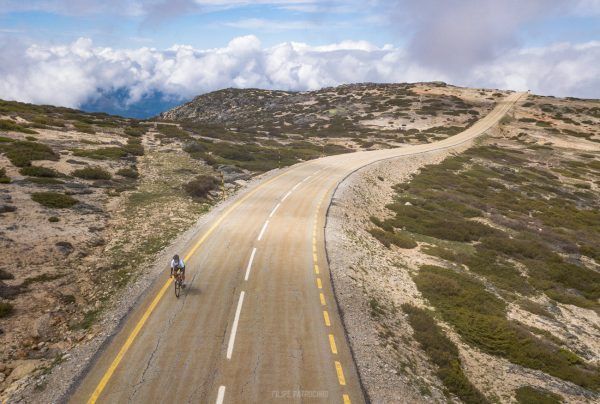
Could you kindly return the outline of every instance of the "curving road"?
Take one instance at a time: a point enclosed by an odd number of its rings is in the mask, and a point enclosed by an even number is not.
[[[323,400],[327,402],[360,403],[365,401],[332,291],[324,244],[324,228],[326,212],[336,185],[350,173],[366,165],[380,160],[450,148],[469,141],[481,134],[496,123],[523,94],[515,92],[504,99],[490,113],[464,132],[436,143],[326,157],[290,167],[239,195],[222,215],[202,228],[197,239],[181,249],[186,252],[188,285],[179,301],[175,299],[167,274],[156,282],[130,315],[122,328],[92,366],[70,398],[70,402],[166,402],[221,403],[307,401]]]

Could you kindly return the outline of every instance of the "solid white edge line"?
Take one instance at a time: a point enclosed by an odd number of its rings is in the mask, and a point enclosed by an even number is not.
[[[257,249],[255,248],[253,248],[247,267],[247,268],[245,276],[245,281],[247,281],[249,277],[250,272],[254,257]]]
[[[257,240],[260,241],[262,238],[264,234],[269,223],[269,220],[267,220],[264,224],[259,235]]]
[[[281,203],[278,203],[271,212],[269,216],[270,219],[275,213],[278,209],[280,207]]]
[[[225,385],[224,387],[223,385],[219,387],[218,392],[217,398],[216,400],[216,404],[222,404],[224,399],[225,389]]]
[[[231,358],[234,345],[235,337],[237,332],[237,328],[239,319],[244,298],[245,293],[246,292],[242,291],[239,299],[235,315],[233,324],[232,329],[229,340],[227,352],[227,359],[230,360]]]
[[[288,192],[281,200],[281,202],[285,201],[285,199],[291,195],[292,191],[288,191]]]

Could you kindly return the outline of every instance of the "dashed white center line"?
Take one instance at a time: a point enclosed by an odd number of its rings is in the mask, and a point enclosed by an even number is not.
[[[281,199],[281,202],[285,201],[285,199],[291,195],[292,191],[288,191],[285,196]]]
[[[300,184],[301,186],[301,182],[299,183],[298,183],[290,190],[293,191],[297,189]]]
[[[225,390],[225,386],[220,386],[218,390],[218,396],[217,394],[216,404],[222,404],[224,399]]]
[[[239,299],[235,315],[231,333],[230,336],[227,351],[227,360],[231,359],[233,349],[240,315],[243,302],[245,293],[246,292],[242,291]]]
[[[249,276],[251,268],[255,254],[257,249],[255,248],[253,248],[250,258],[248,263],[246,272],[245,277],[245,281],[248,281]]]
[[[278,209],[280,207],[281,203],[278,203],[271,212],[269,216],[270,219],[275,213]]]
[[[266,230],[269,223],[268,219],[264,224],[258,237],[258,240],[259,242],[262,238]]]

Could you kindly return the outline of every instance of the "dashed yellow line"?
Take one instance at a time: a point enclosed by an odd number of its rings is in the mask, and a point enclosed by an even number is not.
[[[322,289],[322,283],[320,278],[316,278],[318,279],[316,280],[318,289]]]
[[[344,386],[346,385],[346,381],[344,375],[343,369],[341,364],[339,361],[335,361],[335,365],[339,383],[340,385]]]
[[[320,293],[320,299],[321,305],[325,306],[326,305],[326,301],[324,296],[323,293]]]
[[[313,259],[315,263],[318,261],[317,254],[315,253],[313,253]]]
[[[337,348],[335,341],[334,335],[333,334],[329,334],[329,339],[331,350],[333,354],[337,354],[338,353]]]
[[[314,267],[315,274],[319,275],[318,274],[320,273],[318,264],[315,264]]]
[[[329,315],[327,311],[323,311],[324,320],[325,324],[327,327],[331,326]]]
[[[348,395],[349,394],[343,394],[343,403],[346,404],[351,404],[351,401]]]

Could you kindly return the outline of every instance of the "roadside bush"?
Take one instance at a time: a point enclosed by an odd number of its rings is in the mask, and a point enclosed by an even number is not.
[[[0,119],[0,130],[19,132],[27,134],[36,134],[39,133],[35,131],[22,126],[10,120],[4,119]]]
[[[53,169],[39,166],[27,166],[20,169],[19,172],[23,175],[37,177],[41,177],[54,178],[62,176],[59,172]]]
[[[156,129],[160,132],[157,136],[161,138],[180,139],[189,139],[190,137],[189,133],[185,131],[174,125],[158,124]]]
[[[217,178],[207,175],[200,175],[193,180],[189,182],[184,185],[184,190],[191,196],[196,199],[205,199],[210,191],[218,188],[219,184],[219,180]]]
[[[59,218],[55,216],[52,216],[48,218],[48,221],[52,223],[59,222],[60,220]]]
[[[519,404],[559,404],[563,402],[562,398],[558,395],[549,391],[536,387],[526,386],[522,386],[516,390],[515,398]]]
[[[4,318],[7,317],[12,314],[14,310],[12,304],[11,304],[7,302],[0,302],[0,318]]]
[[[107,171],[100,167],[84,167],[86,168],[79,169],[72,172],[72,175],[79,178],[91,180],[108,180],[112,178],[111,174]]]
[[[134,137],[130,137],[128,140],[127,144],[122,148],[125,152],[131,155],[137,156],[141,156],[144,155],[144,148],[142,144],[140,139]]]
[[[389,248],[392,244],[405,249],[410,249],[414,248],[418,245],[414,240],[407,236],[391,231],[387,231],[376,228],[369,230],[369,233],[378,240],[386,247]]]
[[[60,193],[54,192],[40,192],[32,194],[32,200],[39,203],[45,207],[54,208],[69,208],[73,206],[79,202],[78,200],[68,195]]]
[[[473,386],[464,373],[461,366],[461,362],[458,350],[456,346],[444,333],[442,329],[438,326],[433,318],[427,311],[408,304],[403,304],[402,309],[408,315],[408,319],[414,333],[414,337],[430,359],[437,367],[436,373],[448,391],[457,396],[464,402],[468,404],[487,403],[488,401],[482,393]]]
[[[59,156],[48,146],[40,143],[28,141],[15,141],[8,143],[0,143],[0,151],[3,151],[8,159],[16,166],[23,167],[31,165],[31,162],[35,160],[51,160],[55,161],[59,160]]]

